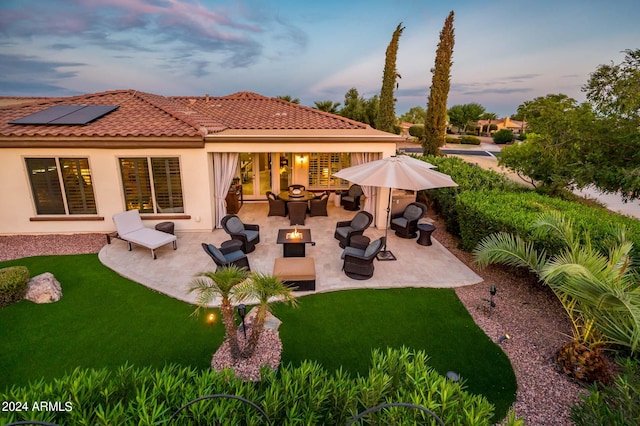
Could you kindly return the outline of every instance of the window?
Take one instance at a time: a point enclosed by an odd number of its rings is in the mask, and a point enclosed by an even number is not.
[[[349,153],[311,153],[309,161],[309,187],[316,189],[339,189],[348,187],[348,181],[332,176],[336,172],[346,167],[350,167],[351,161]]]
[[[64,215],[93,214],[97,213],[91,175],[87,158],[25,158],[37,214],[46,215]]]
[[[175,157],[161,157],[153,158],[142,157],[138,158],[123,158],[119,159],[126,206],[127,210],[138,209],[142,213],[184,213],[183,198],[179,158]]]

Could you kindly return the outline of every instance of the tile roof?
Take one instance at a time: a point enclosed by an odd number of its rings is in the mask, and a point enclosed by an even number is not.
[[[173,96],[169,97],[131,90],[116,90],[63,98],[28,98],[22,103],[0,106],[0,141],[35,139],[39,140],[58,139],[78,140],[84,138],[108,139],[117,138],[177,138],[203,141],[207,135],[211,136],[236,133],[262,131],[272,134],[276,133],[289,134],[295,133],[306,134],[313,131],[362,137],[366,133],[394,136],[376,130],[365,124],[308,107],[250,92],[240,92],[220,97],[205,96],[201,97]],[[118,109],[86,125],[36,125],[8,124],[14,120],[57,105],[119,105]]]
[[[113,91],[62,98],[51,98],[15,105],[0,107],[0,138],[13,137],[171,137],[197,137],[202,138],[203,134],[198,124],[169,110],[163,109],[164,105],[152,96],[131,90],[118,90]],[[55,105],[119,105],[118,109],[86,125],[30,125],[8,124],[11,121],[43,110]]]
[[[279,99],[267,97],[251,92],[244,91],[221,97],[171,97],[171,99],[192,111],[211,118],[218,125],[214,127],[205,126],[210,133],[214,133],[228,129],[260,129],[264,130],[297,129],[369,129],[368,125],[339,116]]]

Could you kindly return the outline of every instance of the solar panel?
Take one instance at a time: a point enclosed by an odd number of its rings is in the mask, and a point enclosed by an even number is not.
[[[69,125],[78,124],[87,124],[113,111],[120,106],[86,106],[78,110],[51,121],[47,124]]]
[[[95,106],[73,105],[56,105],[39,112],[11,121],[10,124],[50,125],[82,125],[87,124],[119,108],[119,105],[111,106]]]

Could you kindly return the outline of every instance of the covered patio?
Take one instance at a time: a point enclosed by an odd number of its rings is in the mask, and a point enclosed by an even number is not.
[[[347,211],[330,203],[328,207],[328,216],[307,216],[305,225],[298,228],[310,229],[315,246],[307,245],[306,256],[315,258],[316,278],[316,293],[361,288],[377,288],[420,287],[449,288],[480,283],[482,279],[454,256],[434,238],[431,246],[418,245],[415,239],[402,239],[389,232],[387,245],[397,257],[397,261],[374,261],[375,273],[371,279],[362,281],[354,280],[346,276],[342,270],[341,249],[333,236],[336,222],[351,219],[357,212]],[[99,258],[103,264],[121,275],[171,297],[191,303],[195,303],[195,294],[188,294],[188,284],[198,272],[216,269],[213,260],[202,250],[201,243],[210,243],[219,247],[222,242],[231,238],[223,229],[216,229],[212,232],[177,232],[177,251],[168,246],[157,249],[157,259],[153,260],[146,248],[135,246],[130,253],[124,241],[114,239],[99,252]],[[272,273],[275,258],[282,257],[282,246],[276,243],[278,229],[291,228],[288,217],[267,216],[269,205],[265,202],[244,203],[238,215],[244,223],[260,224],[260,241],[254,252],[248,254],[251,270],[264,273]],[[374,240],[384,235],[384,229],[369,227],[364,234]],[[296,292],[297,297],[311,292]]]

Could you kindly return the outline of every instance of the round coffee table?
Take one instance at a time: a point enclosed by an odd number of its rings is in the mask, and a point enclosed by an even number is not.
[[[432,245],[431,236],[432,232],[434,232],[436,228],[435,226],[428,223],[418,223],[417,227],[419,231],[419,237],[417,243],[424,246],[428,246]]]

